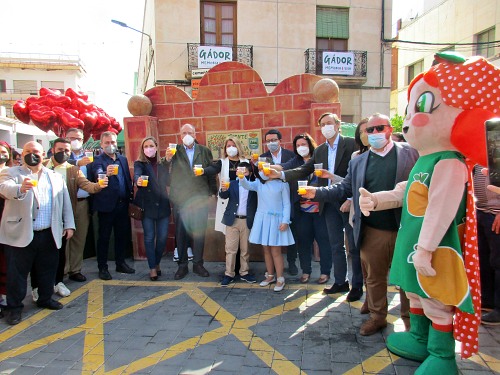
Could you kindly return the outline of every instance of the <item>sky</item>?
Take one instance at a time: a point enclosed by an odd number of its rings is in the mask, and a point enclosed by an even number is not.
[[[127,103],[133,91],[134,73],[138,68],[140,44],[143,37],[140,33],[111,23],[111,19],[119,20],[136,29],[142,30],[144,5],[145,0],[88,0],[84,1],[70,0],[1,0],[3,17],[0,23],[0,52],[15,52],[78,55],[83,62],[87,72],[86,80],[82,84],[85,92],[94,92],[94,103],[122,123],[123,117],[131,116],[127,109]],[[409,14],[420,9],[424,0],[393,0],[393,24],[400,18],[407,18]]]
[[[142,30],[144,4],[144,0],[88,0],[84,1],[68,0],[1,0],[3,19],[0,23],[0,52],[13,52],[79,55],[87,72],[86,78],[81,87],[87,92],[94,92],[94,103],[122,123],[123,117],[131,116],[127,109],[127,103],[130,97],[126,93],[133,94],[134,73],[138,68],[140,46],[142,35],[132,30],[111,23],[111,19],[119,20],[136,29]]]

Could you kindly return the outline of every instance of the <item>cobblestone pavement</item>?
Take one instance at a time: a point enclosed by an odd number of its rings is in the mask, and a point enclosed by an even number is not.
[[[322,295],[322,287],[314,282],[319,275],[319,266],[315,262],[311,283],[303,285],[298,282],[298,276],[288,277],[285,290],[277,294],[269,287],[263,288],[240,281],[224,288],[217,283],[224,270],[224,263],[205,263],[211,274],[210,278],[201,278],[191,272],[180,282],[172,280],[177,265],[168,257],[162,261],[163,274],[157,282],[150,281],[146,261],[129,262],[138,270],[134,275],[117,274],[109,263],[113,280],[104,282],[98,279],[95,259],[85,259],[83,273],[89,278],[86,283],[66,282],[72,296],[59,299],[66,307],[58,311],[41,310],[34,305],[30,295],[26,298],[22,323],[11,327],[0,319],[0,374],[178,374],[315,374],[412,374],[419,364],[390,354],[384,342],[389,333],[404,329],[399,316],[399,297],[395,288],[390,287],[389,294],[390,311],[388,328],[368,338],[358,334],[359,328],[365,317],[358,312],[363,302],[347,303],[344,295]],[[500,326],[486,328],[482,325],[480,336],[480,354],[467,360],[458,360],[460,372],[465,375],[500,373]],[[265,268],[263,263],[251,263],[252,269],[260,280]]]

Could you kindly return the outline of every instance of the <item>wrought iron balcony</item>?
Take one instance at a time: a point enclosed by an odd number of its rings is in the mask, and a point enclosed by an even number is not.
[[[304,51],[305,59],[305,72],[308,73],[327,76],[334,76],[336,81],[341,80],[345,83],[349,82],[358,84],[366,82],[367,68],[367,52],[355,50],[347,51],[330,51],[311,48]],[[349,75],[331,74],[323,74],[323,52],[350,52],[354,54],[354,69],[353,74]]]
[[[232,57],[232,61],[237,61],[245,64],[249,66],[253,67],[253,45],[238,45],[234,46],[230,45],[216,45],[219,47],[229,47],[233,49]],[[193,43],[187,43],[188,53],[188,71],[198,68],[198,46],[205,46],[205,44]]]

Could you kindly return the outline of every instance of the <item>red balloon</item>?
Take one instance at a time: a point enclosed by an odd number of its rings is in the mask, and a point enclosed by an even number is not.
[[[39,91],[40,96],[50,95],[49,94],[60,96],[62,94],[60,90],[54,90],[47,88],[42,87]]]
[[[33,122],[37,127],[46,132],[53,128],[55,124],[57,119],[57,115],[53,111],[49,111],[31,110],[30,113],[30,117]]]
[[[80,98],[84,100],[88,100],[88,95],[85,94],[81,92],[77,92],[72,89],[73,88],[69,88],[65,90],[65,95],[71,98],[71,99]]]
[[[46,95],[48,105],[52,107],[57,106],[65,108],[70,107],[72,102],[70,98],[66,96],[50,94]]]
[[[75,109],[67,108],[65,111],[73,116],[78,118],[80,113],[79,112],[79,111]]]
[[[23,101],[17,101],[13,106],[13,111],[15,116],[22,122],[26,124],[29,124],[30,120],[29,111],[27,104]]]
[[[95,106],[91,103],[89,103],[81,98],[76,98],[72,100],[72,107],[79,110],[80,113],[94,110]]]
[[[98,114],[95,112],[91,111],[89,112],[81,113],[79,116],[79,117],[84,123],[86,128],[92,129],[93,127],[96,123],[98,118]]]
[[[76,128],[83,129],[84,125],[83,121],[78,118],[67,112],[64,112],[60,117],[62,127],[66,130],[72,128]]]
[[[31,109],[31,104],[33,104],[37,102],[38,98],[38,97],[31,96],[26,99],[26,103],[29,109],[30,107]]]

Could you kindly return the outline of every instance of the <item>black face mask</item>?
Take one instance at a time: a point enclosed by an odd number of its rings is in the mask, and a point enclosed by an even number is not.
[[[9,158],[10,157],[0,156],[0,164],[3,164],[8,162]]]
[[[34,166],[32,167],[39,165],[41,162],[41,157],[37,155],[32,153],[29,153],[24,156],[24,162],[29,166]]]
[[[70,155],[66,154],[63,150],[62,152],[58,152],[53,155],[53,156],[57,163],[61,164],[67,161],[68,160]]]

